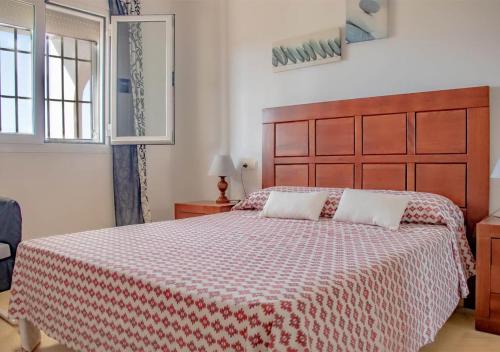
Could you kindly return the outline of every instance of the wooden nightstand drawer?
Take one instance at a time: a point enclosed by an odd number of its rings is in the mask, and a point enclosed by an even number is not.
[[[492,294],[490,297],[490,319],[496,320],[500,320],[500,294]]]
[[[207,215],[209,214],[199,213],[186,212],[180,211],[176,211],[175,215],[175,219],[180,219],[196,217]]]
[[[490,285],[492,293],[500,294],[500,239],[491,239],[491,272]],[[499,312],[500,314],[500,309]]]
[[[194,217],[214,214],[226,212],[230,211],[235,204],[235,202],[224,204],[218,204],[214,202],[204,201],[199,202],[181,203],[175,203],[175,219],[179,219],[190,218]]]
[[[500,218],[490,217],[478,223],[476,234],[476,273],[476,329],[482,331],[498,334],[500,334]]]

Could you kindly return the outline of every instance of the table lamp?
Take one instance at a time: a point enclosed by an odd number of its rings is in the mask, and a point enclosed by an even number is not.
[[[216,202],[216,203],[220,204],[229,203],[229,199],[226,197],[225,192],[228,188],[228,184],[225,180],[225,177],[229,177],[235,174],[236,171],[232,160],[229,155],[216,155],[213,160],[211,167],[209,171],[209,176],[219,176],[220,180],[218,183],[218,187],[220,194]]]
[[[497,161],[495,167],[490,177],[493,179],[500,179],[500,159],[498,160]],[[500,210],[497,210],[493,215],[493,216],[498,217],[500,218]]]

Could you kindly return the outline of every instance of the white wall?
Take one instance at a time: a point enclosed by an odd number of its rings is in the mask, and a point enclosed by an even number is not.
[[[75,152],[48,151],[39,147],[39,151],[17,152],[0,152],[0,195],[16,199],[21,205],[23,216],[23,234],[26,239],[47,235],[81,231],[91,229],[114,226],[113,195],[111,185],[111,154],[105,151]]]
[[[231,153],[236,160],[242,157],[252,157],[261,160],[261,121],[263,108],[276,106],[391,94],[483,85],[491,85],[491,157],[492,163],[500,157],[500,24],[497,17],[500,12],[500,1],[496,0],[389,0],[389,27],[390,37],[386,39],[344,46],[342,62],[273,74],[271,66],[271,45],[273,41],[334,26],[343,26],[345,22],[345,0],[229,0],[228,4],[229,106],[231,146]],[[491,209],[500,208],[500,182],[492,182]],[[253,189],[260,187],[261,170],[247,173],[248,185]],[[239,185],[234,184],[233,197],[240,194]]]

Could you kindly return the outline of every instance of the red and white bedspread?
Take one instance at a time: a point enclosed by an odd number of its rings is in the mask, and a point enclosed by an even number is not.
[[[212,216],[79,233],[23,242],[18,250],[10,309],[11,317],[30,320],[46,333],[69,347],[83,351],[413,351],[430,342],[455,308],[461,296],[468,293],[464,281],[473,271],[473,260],[459,253],[459,240],[463,235],[443,225],[403,224],[397,232],[372,226],[341,223],[323,217],[319,222],[260,218],[257,211],[234,211]]]

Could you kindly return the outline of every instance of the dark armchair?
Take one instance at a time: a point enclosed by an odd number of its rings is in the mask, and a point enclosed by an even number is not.
[[[22,220],[20,206],[16,201],[9,199],[0,197],[0,292],[5,291],[10,289],[17,248],[21,240],[22,230]],[[7,318],[5,313],[0,311],[0,318],[3,318],[10,322]]]

